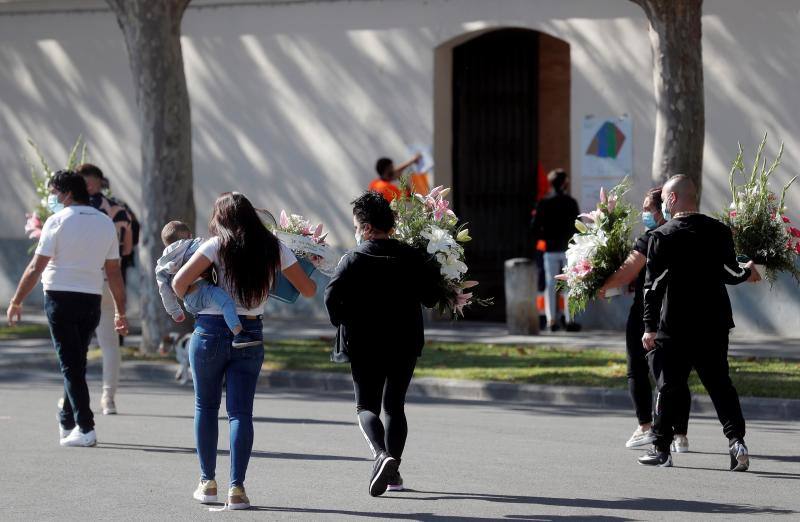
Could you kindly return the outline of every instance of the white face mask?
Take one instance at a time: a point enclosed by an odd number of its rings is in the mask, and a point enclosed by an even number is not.
[[[52,213],[56,213],[65,208],[63,203],[59,200],[57,195],[53,194],[49,194],[48,197],[47,204],[48,208]]]
[[[665,221],[668,221],[672,219],[672,216],[670,211],[668,210],[667,205],[667,201],[663,201],[662,204],[661,208],[662,212],[662,216],[663,216]]]
[[[360,245],[363,241],[363,237],[361,233],[357,232],[356,232],[354,236],[355,237],[356,245]]]

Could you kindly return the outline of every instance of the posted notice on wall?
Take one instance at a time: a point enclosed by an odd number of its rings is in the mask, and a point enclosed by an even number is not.
[[[581,175],[581,194],[580,205],[582,210],[587,211],[594,209],[599,201],[599,193],[601,186],[607,191],[632,174],[632,123],[628,114],[623,116],[606,118],[593,116],[587,116],[583,122],[581,137],[582,164]]]

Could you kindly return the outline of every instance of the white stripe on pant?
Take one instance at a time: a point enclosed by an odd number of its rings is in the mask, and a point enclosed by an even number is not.
[[[119,379],[121,359],[119,336],[115,329],[114,323],[115,307],[108,283],[104,283],[101,305],[101,318],[95,333],[102,352],[103,370],[103,393],[113,398],[117,390]]]

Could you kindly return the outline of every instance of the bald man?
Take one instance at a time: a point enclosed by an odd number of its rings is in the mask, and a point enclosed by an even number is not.
[[[761,279],[751,263],[741,268],[736,259],[731,230],[719,221],[698,212],[696,185],[685,175],[676,175],[665,184],[662,191],[662,213],[668,222],[652,232],[648,250],[644,291],[644,313],[645,333],[642,339],[658,388],[655,417],[652,429],[656,437],[653,449],[639,459],[639,464],[666,467],[672,466],[670,444],[673,439],[673,427],[681,415],[681,400],[688,392],[688,380],[691,369],[695,369],[711,398],[729,443],[730,467],[731,471],[746,471],[749,466],[749,455],[744,441],[745,425],[737,392],[730,379],[727,357],[729,332],[734,326],[731,307],[726,286]]]

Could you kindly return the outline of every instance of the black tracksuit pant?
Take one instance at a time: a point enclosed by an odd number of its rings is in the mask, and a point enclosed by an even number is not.
[[[745,424],[737,392],[730,379],[727,356],[728,348],[728,331],[719,333],[700,335],[693,337],[658,339],[654,350],[649,354],[650,364],[657,383],[658,392],[653,430],[657,438],[654,445],[661,451],[668,451],[674,435],[673,427],[681,415],[681,406],[684,394],[688,392],[688,378],[692,368],[694,368],[712,400],[725,435],[731,444],[737,440],[743,441],[745,434]]]
[[[66,429],[72,429],[77,425],[84,434],[94,430],[94,420],[90,405],[89,391],[86,379],[87,355],[90,340],[99,323],[101,299],[101,295],[64,291],[46,291],[45,296],[45,311],[48,319],[52,340],[58,356],[60,368],[64,378],[64,394],[63,405],[59,413],[60,425]]]
[[[374,456],[384,451],[399,461],[405,445],[408,429],[404,410],[406,394],[413,374],[417,359],[416,354],[394,354],[390,355],[364,354],[351,354],[351,368],[354,386],[359,427],[367,441]],[[385,429],[380,417],[382,403],[386,422]]]
[[[648,364],[647,353],[642,344],[642,339],[645,329],[642,317],[643,309],[635,306],[631,308],[626,327],[626,349],[628,389],[638,421],[640,425],[653,422],[653,407],[652,386],[650,378],[651,372]],[[683,392],[678,398],[679,409],[673,425],[674,433],[686,435],[688,431],[688,423],[691,406],[691,395],[687,386]]]

